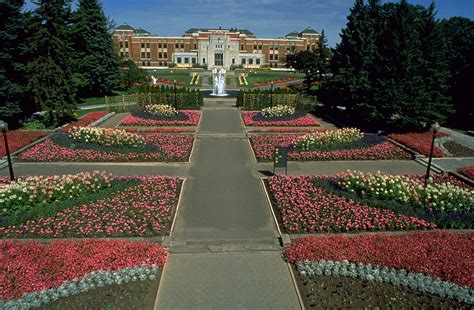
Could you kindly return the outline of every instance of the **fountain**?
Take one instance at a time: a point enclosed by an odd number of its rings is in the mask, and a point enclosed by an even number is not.
[[[226,72],[224,68],[218,69],[214,68],[212,71],[213,75],[213,92],[210,94],[213,96],[228,96],[228,95],[225,90],[225,72]]]

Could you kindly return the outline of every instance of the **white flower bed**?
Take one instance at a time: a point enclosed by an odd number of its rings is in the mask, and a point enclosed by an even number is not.
[[[53,301],[81,293],[108,285],[117,284],[121,284],[138,281],[151,280],[155,280],[159,270],[157,266],[153,265],[152,267],[144,266],[140,266],[129,268],[125,268],[115,271],[99,271],[90,273],[80,280],[74,280],[65,282],[60,286],[38,292],[27,293],[17,300],[4,301],[0,300],[0,309],[23,309],[36,308]]]
[[[474,290],[456,284],[448,281],[445,281],[419,273],[412,273],[402,269],[397,269],[367,264],[357,263],[352,263],[346,260],[342,261],[321,260],[316,262],[304,262],[296,264],[297,269],[302,276],[310,278],[317,275],[358,278],[369,281],[389,283],[395,285],[399,285],[424,292],[438,295],[444,298],[448,297],[463,302],[474,304]]]
[[[294,114],[295,114],[295,108],[287,105],[278,105],[276,106],[262,109],[261,113],[263,117],[277,117],[290,116]]]
[[[120,129],[101,128],[93,127],[73,127],[69,132],[69,137],[77,141],[89,143],[97,143],[106,146],[116,146],[141,147],[145,145],[143,138],[139,135],[134,133],[130,133]]]
[[[323,132],[313,133],[304,135],[303,137],[296,142],[296,146],[304,149],[308,149],[337,144],[344,144],[354,142],[362,139],[364,136],[360,129],[354,128],[343,128],[336,130],[330,130]]]
[[[153,115],[159,116],[172,117],[178,114],[178,111],[173,107],[169,105],[161,104],[152,104],[150,105],[146,105],[145,107],[145,111],[150,114]]]

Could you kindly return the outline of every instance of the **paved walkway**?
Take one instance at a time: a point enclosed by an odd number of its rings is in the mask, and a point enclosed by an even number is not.
[[[447,133],[451,136],[454,141],[467,147],[474,149],[474,137],[468,135],[454,130],[448,128],[442,127],[440,131],[443,132]]]

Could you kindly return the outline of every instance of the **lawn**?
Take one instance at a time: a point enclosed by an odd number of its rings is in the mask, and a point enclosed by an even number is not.
[[[183,82],[185,87],[202,86],[202,78],[199,79],[199,83],[196,85],[190,85],[191,79],[191,73],[196,72],[197,74],[200,70],[184,69],[161,69],[157,70],[146,70],[151,77],[152,75],[156,78],[160,78],[172,81],[176,80],[178,82]]]

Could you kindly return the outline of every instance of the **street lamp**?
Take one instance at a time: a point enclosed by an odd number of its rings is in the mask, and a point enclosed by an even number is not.
[[[1,120],[0,121],[0,130],[2,131],[4,139],[5,149],[6,151],[9,168],[10,177],[10,181],[14,181],[14,175],[13,170],[10,153],[8,145],[7,135],[8,125],[7,123]]]
[[[430,174],[432,160],[434,148],[434,144],[436,136],[440,128],[440,126],[437,121],[436,123],[433,123],[430,130],[432,133],[432,140],[430,154],[428,163],[427,170],[424,182],[424,185],[425,189],[428,184],[428,182]]]
[[[178,81],[174,80],[174,106],[177,111],[177,82]]]
[[[273,105],[273,93],[274,83],[275,82],[271,81],[271,91],[270,104],[271,108]]]

